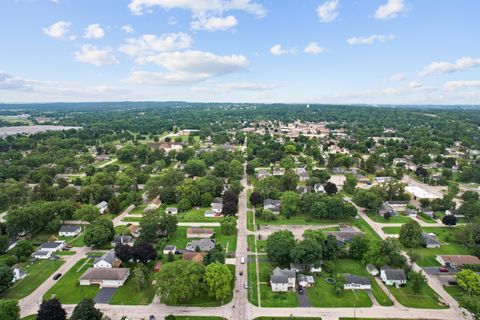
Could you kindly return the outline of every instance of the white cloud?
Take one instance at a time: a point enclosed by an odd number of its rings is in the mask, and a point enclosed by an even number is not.
[[[449,81],[444,84],[443,88],[448,91],[457,89],[474,88],[480,88],[480,80],[460,80],[458,81]]]
[[[171,33],[158,36],[151,34],[147,34],[143,35],[139,38],[134,38],[126,39],[126,43],[118,49],[129,56],[142,56],[154,54],[161,52],[173,51],[190,48],[193,41],[191,37],[187,34],[180,32],[178,33]]]
[[[70,31],[72,25],[70,22],[64,21],[59,21],[45,28],[43,28],[44,35],[45,34],[53,38],[60,39],[64,39],[68,38],[68,39],[72,40],[76,39],[74,35],[67,37]]]
[[[162,85],[181,85],[203,81],[210,78],[219,76],[244,70],[249,67],[249,61],[245,56],[241,55],[219,56],[209,52],[197,51],[188,50],[190,51],[184,51],[166,52],[155,55],[144,56],[137,58],[136,62],[140,64],[152,63],[162,67],[167,71],[163,72],[158,72],[136,71],[129,74],[127,81],[139,84]]]
[[[424,86],[420,83],[416,81],[410,81],[408,84],[408,88],[411,89],[417,89],[422,87]]]
[[[227,30],[237,25],[237,20],[234,16],[230,15],[226,17],[211,17],[209,18],[201,17],[197,20],[191,22],[192,29],[197,30],[205,30],[209,31],[222,30]]]
[[[126,33],[129,34],[135,33],[134,32],[134,30],[132,26],[130,25],[125,25],[121,27],[121,30]]]
[[[235,10],[247,12],[262,18],[266,14],[265,10],[261,4],[253,2],[250,0],[130,0],[129,8],[134,15],[143,15],[144,9],[156,6],[162,7],[162,8],[167,10],[172,9],[182,9],[191,11],[194,16],[202,16],[220,14],[229,11]]]
[[[85,30],[85,32],[83,37],[89,39],[99,39],[104,37],[105,33],[103,29],[101,28],[99,24],[90,24]]]
[[[374,16],[376,19],[385,20],[392,19],[398,16],[398,14],[403,12],[407,10],[404,0],[388,0],[386,4],[380,6],[375,12]]]
[[[318,6],[317,9],[317,13],[320,19],[320,21],[326,23],[334,21],[337,18],[338,14],[338,8],[339,0],[329,0],[324,3]]]
[[[320,45],[316,42],[311,42],[305,47],[304,51],[305,53],[314,54],[318,54],[322,53],[326,51],[326,48],[319,46]]]
[[[193,87],[192,90],[197,92],[210,93],[227,93],[233,91],[265,91],[272,90],[278,88],[278,84],[264,84],[245,82],[241,82],[237,83],[227,83],[221,84],[211,87]]]
[[[295,48],[289,49],[284,49],[281,44],[277,44],[270,48],[270,52],[272,55],[279,56],[288,54],[292,54],[296,52],[296,50]]]
[[[480,58],[462,57],[463,58],[457,59],[455,63],[445,62],[433,62],[422,70],[420,74],[423,76],[428,76],[434,74],[451,73],[465,71],[469,69],[480,65]]]
[[[374,43],[375,42],[384,42],[395,39],[395,35],[391,34],[387,35],[376,34],[365,37],[352,37],[347,39],[347,43],[351,45],[360,45],[358,44],[365,45],[369,45]]]
[[[397,74],[393,74],[387,79],[390,81],[402,81],[406,80],[406,78],[405,74],[401,73],[395,73]]]
[[[13,75],[7,73],[2,71],[0,71],[0,90],[8,90],[25,91],[29,91],[33,90],[33,85],[32,87],[33,82],[29,80]]]
[[[96,66],[109,65],[118,64],[118,60],[116,58],[112,53],[112,49],[108,47],[101,49],[96,47],[90,44],[87,44],[82,46],[80,51],[74,52],[74,56],[77,61],[92,64]]]

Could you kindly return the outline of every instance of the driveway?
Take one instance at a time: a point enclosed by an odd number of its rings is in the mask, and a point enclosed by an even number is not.
[[[110,301],[114,293],[116,292],[117,288],[102,288],[97,294],[94,299],[94,302],[97,303],[108,304]]]
[[[423,271],[429,275],[445,275],[445,276],[450,275],[454,275],[458,272],[455,269],[447,267],[448,271],[449,272],[441,272],[439,271],[439,267],[422,267]]]
[[[303,289],[303,294],[298,293],[298,290],[296,293],[297,295],[298,307],[311,307],[311,304],[308,296],[307,291],[306,289]]]

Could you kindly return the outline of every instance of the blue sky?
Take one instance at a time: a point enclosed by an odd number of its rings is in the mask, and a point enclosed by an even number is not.
[[[480,100],[480,18],[480,1],[469,0],[189,0],[1,0],[0,5],[0,102],[164,100],[255,102],[435,104],[478,104]]]

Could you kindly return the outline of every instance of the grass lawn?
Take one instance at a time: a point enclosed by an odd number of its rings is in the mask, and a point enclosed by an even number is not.
[[[263,253],[266,252],[266,245],[267,241],[265,240],[258,240],[257,238],[257,252]]]
[[[248,235],[247,238],[248,250],[251,252],[256,252],[255,243],[255,236],[253,235]]]
[[[254,320],[321,320],[321,318],[319,317],[311,318],[313,317],[257,317],[259,318],[254,318]]]
[[[221,233],[220,227],[213,227],[215,233],[214,237],[218,243],[222,245],[225,250],[228,243],[228,253],[235,252],[237,239],[236,233],[231,235],[225,235]],[[186,239],[186,231],[188,227],[180,226],[167,242],[167,244],[175,245],[178,249],[184,249],[188,243],[196,239]]]
[[[177,215],[178,221],[181,222],[220,222],[221,218],[217,218],[205,217],[204,215],[205,211],[210,210],[210,207],[205,207],[197,209],[192,209],[185,212],[179,213]]]
[[[248,189],[247,192],[247,207],[250,209],[254,208],[253,207],[251,203],[250,202],[250,197],[253,191],[252,189]]]
[[[409,217],[405,216],[400,213],[398,213],[394,216],[387,220],[382,216],[376,213],[370,212],[366,212],[370,219],[371,219],[376,222],[381,223],[404,223],[408,222],[413,219]]]
[[[134,279],[133,274],[130,275],[124,285],[117,289],[111,299],[109,304],[116,305],[147,305],[151,303],[155,295],[155,290],[151,284],[153,280],[153,272],[150,272],[147,281],[149,285],[145,288],[138,291]]]
[[[273,292],[269,286],[265,284],[261,284],[260,287],[261,299],[262,307],[297,307],[298,305],[297,297],[295,292]]]
[[[130,222],[139,222],[141,221],[141,217],[126,217],[121,221]]]
[[[60,259],[55,261],[41,260],[37,261],[32,264],[26,263],[21,265],[27,273],[27,277],[20,281],[1,295],[0,296],[3,299],[15,299],[19,300],[29,295],[38,287],[60,267],[64,262],[64,261]]]
[[[335,286],[326,282],[324,276],[315,276],[315,285],[307,289],[307,292],[313,307],[371,307],[372,303],[366,292],[362,290],[358,290],[354,291],[350,290],[344,290],[342,294],[339,296],[335,294]],[[333,278],[340,279],[344,273],[348,273],[360,276],[368,276],[368,274],[361,262],[353,259],[338,259],[335,265],[335,269]]]
[[[388,286],[389,289],[399,303],[407,307],[415,308],[438,309],[448,308],[440,304],[439,305],[437,294],[427,285],[423,286],[422,290],[418,294],[414,294],[412,288],[413,283],[410,280],[405,287],[397,288],[393,286]]]
[[[247,213],[247,229],[250,231],[254,231],[254,224],[253,219],[254,221],[254,212],[250,210],[248,210]]]
[[[379,236],[370,226],[364,219],[360,218],[359,220],[356,220],[351,223],[365,233],[366,240],[367,239],[372,241],[376,240],[379,240],[380,238]]]
[[[372,288],[371,290],[377,301],[381,306],[391,306],[394,304],[393,303],[388,296],[378,284],[372,276],[369,276],[371,282]]]
[[[89,267],[93,267],[93,259],[89,258],[82,258],[73,267],[58,279],[54,286],[49,289],[45,294],[43,299],[46,300],[56,296],[62,304],[78,304],[85,298],[89,298],[93,299],[99,291],[99,286],[80,286],[79,279]]]
[[[268,262],[261,261],[259,260],[259,280],[261,283],[264,282],[269,282],[270,278],[270,277],[272,274],[273,270],[275,267],[272,263]],[[259,259],[263,258],[266,258],[262,256],[263,257],[259,257]]]
[[[266,221],[260,218],[256,218],[256,223],[259,225],[325,225],[343,223],[349,224],[353,221],[350,219],[340,219],[336,220],[328,219],[316,219],[302,215],[295,216],[288,219],[282,215],[278,215],[276,220]]]
[[[84,239],[84,233],[80,234],[80,235],[69,242],[67,243],[73,247],[81,247],[85,246]]]
[[[55,255],[60,256],[69,256],[74,255],[77,253],[74,251],[59,251],[55,253]]]
[[[441,266],[435,259],[435,255],[471,254],[470,250],[462,245],[455,242],[455,235],[454,237],[455,228],[445,227],[423,227],[422,229],[424,232],[436,234],[442,245],[440,248],[426,248],[422,247],[408,250],[419,257],[416,261],[421,267],[426,267]],[[400,231],[400,227],[384,227],[383,229],[386,234],[398,234]]]
[[[32,315],[25,317],[20,320],[36,320],[37,318],[37,316],[35,315]]]
[[[142,204],[137,206],[133,209],[133,210],[129,212],[129,214],[134,215],[143,215],[144,211],[144,210],[147,206],[146,204]]]
[[[248,299],[253,305],[258,306],[257,284],[256,275],[256,263],[254,259],[256,257],[251,255],[248,258],[247,270],[248,278],[248,282],[249,286],[248,291]]]

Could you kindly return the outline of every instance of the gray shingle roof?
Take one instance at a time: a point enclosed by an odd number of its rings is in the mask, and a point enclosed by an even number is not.
[[[79,230],[80,230],[80,228],[79,226],[69,225],[64,225],[60,228],[59,232],[75,232]]]
[[[384,271],[387,280],[404,281],[408,280],[407,279],[405,272],[401,269],[385,269]]]
[[[370,280],[366,277],[362,277],[354,275],[349,274],[345,274],[344,276],[345,284],[353,284],[368,285],[370,284]]]

